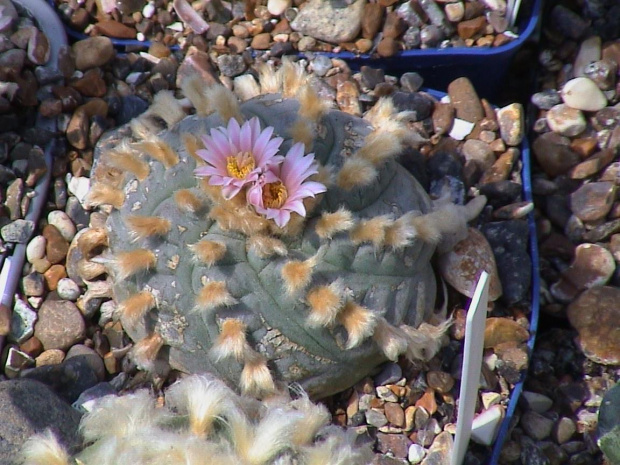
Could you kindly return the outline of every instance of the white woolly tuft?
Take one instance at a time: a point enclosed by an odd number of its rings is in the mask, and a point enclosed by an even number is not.
[[[378,177],[378,172],[375,166],[369,161],[359,157],[354,156],[347,158],[337,175],[336,182],[339,187],[346,190],[350,190],[356,187],[360,187],[367,186],[375,182]]]
[[[161,335],[157,333],[153,333],[150,335],[145,337],[136,343],[131,350],[131,359],[133,360],[137,367],[145,371],[151,372],[155,370],[155,361],[160,349],[163,347],[164,341]]]
[[[258,70],[261,95],[262,94],[266,94],[279,93],[282,89],[282,74],[280,71],[276,72],[270,63],[260,62],[254,66]]]
[[[356,447],[355,443],[357,435],[353,429],[342,429],[334,426],[324,428],[321,434],[326,438],[324,441],[316,443],[312,448],[306,448],[304,465],[369,465],[373,460],[374,455],[370,447],[366,446]]]
[[[298,391],[299,397],[290,402],[290,406],[303,414],[303,427],[294,429],[291,439],[295,446],[301,446],[311,444],[320,428],[328,424],[331,418],[331,414],[325,406],[321,404],[316,404],[311,401],[306,393],[301,389]]]
[[[178,381],[169,388],[166,393],[166,404],[180,413],[189,415],[190,431],[198,437],[206,437],[212,432],[214,424],[220,417],[238,408],[235,402],[237,395],[221,381],[207,375],[192,375]]]
[[[293,62],[289,59],[284,59],[281,67],[282,77],[282,95],[286,98],[291,98],[295,97],[301,87],[307,83],[307,75],[302,65],[298,63]]]
[[[206,98],[211,108],[217,112],[222,120],[226,122],[233,118],[235,119],[240,123],[244,122],[244,118],[240,110],[239,102],[233,92],[221,85],[214,85],[206,88],[205,93]]]
[[[406,355],[409,359],[427,361],[434,357],[439,351],[444,343],[445,336],[453,321],[451,318],[436,326],[434,326],[424,322],[417,328],[405,325],[401,325],[401,329],[404,331],[408,338],[408,345]]]
[[[390,123],[394,118],[397,112],[391,97],[381,97],[369,111],[362,117],[366,120],[377,130]]]
[[[189,76],[181,81],[180,86],[183,93],[190,101],[196,110],[197,116],[206,116],[213,112],[214,110],[207,99],[205,89],[205,84],[200,75],[196,73]]]
[[[408,348],[408,340],[407,335],[403,330],[392,325],[386,321],[382,316],[377,319],[377,324],[373,334],[373,338],[389,360],[396,361],[398,360],[399,355],[404,354]]]
[[[186,115],[179,101],[176,99],[171,91],[158,91],[153,98],[153,103],[146,113],[154,115],[165,121],[168,127],[170,128],[183,119]]]
[[[283,256],[287,256],[288,252],[286,245],[280,240],[276,238],[260,234],[256,234],[249,237],[247,241],[247,247],[248,251],[251,251],[261,258],[269,258],[275,255]]]
[[[385,245],[391,247],[395,250],[401,249],[411,244],[413,239],[419,235],[419,232],[416,226],[418,224],[416,218],[416,214],[412,212],[408,212],[403,215],[386,228],[385,235]],[[417,218],[422,218],[419,215]]]
[[[70,465],[69,456],[65,449],[54,435],[51,430],[48,429],[43,432],[30,437],[24,444],[22,448],[22,465]]]
[[[115,396],[107,396],[100,399],[93,410],[82,418],[80,425],[80,430],[85,442],[93,442],[108,437],[122,438],[131,436],[138,433],[144,429],[155,427],[163,422],[166,417],[165,410],[155,409],[155,401],[147,390],[140,390],[131,394],[127,394],[119,397]]]
[[[244,367],[242,371],[240,382],[242,393],[259,397],[269,394],[275,391],[275,385],[265,359],[261,354],[253,351],[247,351],[246,355]]]
[[[382,164],[387,160],[391,158],[396,158],[402,151],[402,146],[401,139],[393,133],[387,132],[373,132],[366,137],[364,144],[356,153],[357,157],[367,160],[377,167]]]

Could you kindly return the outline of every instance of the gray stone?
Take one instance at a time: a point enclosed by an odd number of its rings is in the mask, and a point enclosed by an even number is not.
[[[33,221],[20,219],[6,225],[0,229],[0,234],[5,242],[23,243],[23,244],[27,243],[34,230],[35,226]]]
[[[332,2],[320,0],[310,0],[290,24],[292,29],[305,35],[314,37],[314,38],[335,44],[352,41],[360,33],[362,17],[366,0],[358,0],[350,5],[342,7],[336,7]]]
[[[217,61],[218,66],[220,71],[222,75],[229,77],[233,77],[237,76],[241,74],[245,71],[247,66],[242,55],[228,55],[222,55],[218,56]]]
[[[7,465],[14,463],[23,444],[29,437],[50,427],[66,447],[77,446],[79,441],[77,430],[80,418],[80,414],[68,404],[61,399],[48,387],[36,381],[24,379],[0,382],[0,448],[0,464]]]
[[[374,377],[375,385],[382,386],[395,383],[401,379],[403,375],[401,367],[396,363],[391,362],[385,364],[379,374]]]
[[[16,299],[13,309],[11,320],[11,330],[9,334],[9,340],[16,342],[18,344],[22,343],[33,335],[34,331],[34,325],[37,319],[37,313],[26,303],[19,299]]]
[[[69,278],[61,278],[57,285],[57,290],[59,297],[65,300],[72,301],[76,301],[81,293],[80,287],[78,286],[76,282]]]
[[[45,283],[44,278],[42,274],[34,271],[22,278],[22,289],[26,297],[40,297],[44,295],[45,291]]]
[[[369,425],[373,426],[378,428],[384,426],[388,423],[387,419],[383,411],[376,409],[370,409],[365,412],[366,416],[366,420]]]
[[[520,424],[524,431],[531,437],[536,440],[542,440],[550,436],[554,423],[551,419],[547,418],[540,414],[533,411],[527,411],[521,418]]]
[[[312,61],[312,69],[315,74],[322,77],[332,68],[332,63],[330,58],[324,55],[317,55]]]
[[[39,318],[35,326],[35,335],[41,342],[45,350],[55,348],[63,350],[67,349],[84,338],[86,334],[85,329],[85,324],[82,315],[74,303],[68,301],[52,300],[47,299],[42,305],[38,313]]]

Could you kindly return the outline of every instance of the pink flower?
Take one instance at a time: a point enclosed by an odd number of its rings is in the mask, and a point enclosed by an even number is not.
[[[318,173],[313,154],[304,155],[304,144],[297,143],[290,148],[281,165],[273,166],[261,175],[257,181],[247,191],[247,202],[254,207],[257,213],[263,215],[268,219],[273,219],[278,227],[284,227],[290,219],[291,212],[295,212],[302,216],[306,217],[306,211],[302,201],[308,197],[313,197],[317,194],[326,191],[326,187],[322,183],[305,180],[310,176]]]
[[[261,173],[282,161],[282,156],[276,155],[283,140],[281,137],[271,138],[274,128],[268,127],[261,131],[259,119],[255,117],[241,126],[234,118],[230,119],[227,128],[222,127],[211,130],[210,136],[202,136],[205,148],[197,151],[198,155],[207,162],[207,166],[196,168],[194,172],[196,176],[209,177],[209,184],[222,186],[222,193],[225,199],[231,199],[246,185],[257,181]]]

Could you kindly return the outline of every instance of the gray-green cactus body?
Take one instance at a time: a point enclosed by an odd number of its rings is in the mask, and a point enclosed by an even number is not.
[[[124,325],[131,339],[138,340],[155,330],[163,337],[165,348],[160,355],[166,356],[172,368],[189,373],[211,372],[237,386],[243,367],[243,362],[227,359],[216,361],[209,351],[220,334],[221,322],[227,318],[240,319],[245,325],[248,344],[265,358],[275,380],[298,383],[312,395],[318,397],[341,391],[366,376],[387,358],[371,335],[356,347],[346,349],[347,331],[338,323],[318,328],[307,325],[309,307],[303,295],[289,295],[281,275],[282,267],[291,260],[307,260],[322,250],[308,289],[340,280],[352,300],[376,313],[395,326],[404,324],[416,327],[428,317],[433,309],[436,286],[430,259],[435,246],[416,239],[400,250],[386,247],[379,250],[370,243],[354,244],[345,231],[327,240],[316,234],[315,226],[322,213],[335,211],[342,207],[352,212],[356,221],[384,215],[397,218],[410,211],[428,213],[432,207],[429,197],[415,179],[392,158],[380,166],[378,179],[369,185],[348,190],[330,185],[315,210],[310,213],[301,235],[279,237],[288,250],[287,255],[261,258],[248,245],[248,237],[240,232],[226,230],[209,216],[209,206],[193,214],[182,212],[172,198],[178,189],[191,189],[199,198],[206,198],[193,171],[197,164],[182,142],[183,133],[208,134],[209,130],[226,124],[216,113],[207,117],[189,116],[169,130],[158,134],[178,155],[180,162],[167,170],[159,161],[149,160],[150,174],[144,181],[129,178],[124,188],[126,199],[123,206],[111,213],[107,224],[111,254],[142,248],[153,250],[158,261],[154,268],[117,282],[115,286],[116,300],[121,301],[142,290],[152,291],[158,306],[136,325]],[[345,159],[362,146],[365,137],[372,129],[365,120],[331,110],[321,120],[312,149],[317,161],[338,171]],[[285,138],[280,151],[283,155],[293,142],[288,137],[290,126],[296,120],[299,104],[294,100],[285,100],[273,95],[253,99],[242,104],[241,109],[246,118],[259,117],[262,127],[274,126],[274,134]],[[171,220],[172,226],[167,234],[134,241],[124,219],[130,215],[158,216]],[[236,303],[209,311],[196,310],[196,297],[206,282],[223,282]],[[189,246],[203,240],[220,241],[226,245],[225,255],[213,267],[195,261]]]

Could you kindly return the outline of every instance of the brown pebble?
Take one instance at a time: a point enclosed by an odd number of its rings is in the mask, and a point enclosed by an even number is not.
[[[484,16],[480,16],[473,19],[462,21],[457,25],[457,31],[460,38],[464,39],[468,39],[472,38],[483,30],[486,26],[487,22]]]
[[[56,116],[62,112],[62,102],[58,99],[53,98],[49,98],[42,101],[39,107],[39,113],[43,116],[49,118]]]
[[[377,47],[377,52],[380,57],[386,58],[394,56],[399,50],[399,46],[397,42],[392,38],[383,38],[380,42]]]
[[[429,371],[426,376],[427,383],[429,387],[442,394],[447,393],[453,388],[455,382],[451,375],[448,373],[440,371]]]
[[[436,134],[448,134],[452,128],[454,120],[455,111],[453,105],[449,103],[440,103],[435,103],[434,109],[432,115],[433,129]]]
[[[62,236],[59,230],[54,225],[48,224],[43,229],[42,234],[46,239],[46,259],[52,264],[58,264],[64,260],[68,252],[69,244]]]
[[[528,340],[529,336],[528,330],[509,318],[495,317],[487,318],[484,335],[484,348],[494,348],[500,344],[508,342],[524,342]]]
[[[383,31],[383,37],[386,38],[396,39],[400,37],[407,28],[407,26],[403,19],[394,11],[387,14],[384,24]]]
[[[32,357],[36,357],[43,352],[43,345],[36,337],[32,336],[25,341],[19,346],[20,350],[26,353]]]
[[[485,170],[480,179],[479,184],[484,184],[502,181],[508,179],[514,164],[518,158],[520,153],[518,149],[514,148],[513,147],[499,156],[492,166]]]
[[[91,69],[86,72],[82,78],[70,83],[71,86],[80,92],[84,97],[104,97],[107,91],[107,86],[101,75],[100,71],[96,69]]]
[[[53,365],[61,364],[65,357],[65,353],[59,349],[50,349],[42,352],[36,357],[35,362],[37,367]]]
[[[584,159],[588,157],[593,154],[596,149],[598,145],[598,140],[594,137],[581,137],[581,138],[572,139],[570,147]]]
[[[260,50],[265,50],[269,49],[271,41],[271,35],[268,33],[261,33],[254,36],[252,40],[250,45],[253,49]]]
[[[448,87],[448,92],[451,103],[455,109],[457,118],[462,119],[474,123],[481,121],[485,115],[484,110],[476,92],[471,82],[468,78],[462,77],[451,82]]]
[[[544,172],[553,177],[566,173],[574,166],[581,161],[580,156],[570,148],[570,139],[552,132],[548,132],[537,137],[532,144],[534,154],[537,160]]]
[[[362,110],[359,100],[359,96],[360,94],[356,83],[347,80],[340,83],[337,85],[336,101],[341,111],[356,116],[361,116]]]
[[[362,37],[365,39],[371,40],[375,38],[381,26],[383,17],[386,8],[377,3],[366,3],[364,7],[364,13],[362,17],[361,25]]]
[[[570,172],[570,177],[573,179],[585,179],[601,171],[613,161],[615,157],[615,152],[610,149],[605,149],[591,156],[591,157],[575,166]]]
[[[121,39],[135,39],[136,35],[136,29],[127,26],[117,21],[111,20],[104,20],[106,21],[101,21],[95,24],[94,29],[95,31],[104,36],[106,36]]]
[[[606,182],[592,182],[583,185],[570,195],[570,203],[572,212],[581,220],[585,222],[598,220],[604,218],[609,211],[615,199],[616,187],[614,183],[605,181]]]
[[[170,56],[171,52],[169,47],[162,43],[157,41],[153,41],[148,49],[148,53],[158,58],[164,58]]]
[[[6,336],[10,333],[11,323],[12,312],[11,308],[4,304],[0,304],[0,336]]]
[[[67,277],[66,270],[64,265],[56,264],[50,267],[43,275],[45,279],[47,286],[50,291],[55,291],[57,287],[58,282],[63,278]]]
[[[401,428],[405,426],[405,414],[403,409],[398,403],[392,402],[387,402],[384,406],[384,412],[388,422],[397,427]]]
[[[246,49],[248,45],[246,41],[246,40],[243,39],[235,36],[232,36],[227,39],[227,44],[230,49],[231,53],[241,53]]]
[[[105,368],[108,373],[112,375],[117,374],[120,370],[120,361],[116,358],[112,352],[106,353],[103,359]]]
[[[418,408],[422,407],[432,416],[437,410],[437,403],[435,398],[435,394],[433,389],[428,388],[422,396],[414,405]]]

